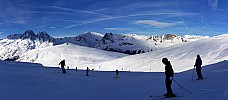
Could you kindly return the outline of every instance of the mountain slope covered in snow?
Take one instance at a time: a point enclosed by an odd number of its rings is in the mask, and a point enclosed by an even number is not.
[[[90,47],[94,48],[95,44],[96,46],[102,38],[103,36],[102,34],[94,32],[87,32],[80,34],[74,37],[69,37],[59,38],[55,38],[54,41],[54,45],[59,45],[65,43],[70,43],[82,46]]]
[[[193,36],[195,35],[189,36],[190,35],[182,36],[178,36],[174,34],[167,34],[160,36],[147,36],[132,34],[120,34],[106,33],[102,39],[100,40],[99,44],[94,47],[97,48],[109,51],[119,52],[129,54],[138,54],[152,51],[163,48],[171,46],[182,43],[195,41],[199,39],[205,38],[209,38],[206,36]]]
[[[71,43],[82,46],[92,47],[98,43],[98,42],[102,37],[102,35],[98,33],[93,32],[89,32],[79,35],[75,37],[56,38],[54,38],[49,35],[45,32],[40,32],[36,35],[32,30],[28,30],[21,34],[16,34],[7,36],[7,38],[0,40],[0,50],[1,48],[0,55],[0,59],[3,60],[15,60],[19,58],[20,56],[21,55],[31,50],[39,48],[43,48],[52,46],[59,45],[65,43]]]
[[[105,51],[93,48],[86,47],[80,46],[74,44],[68,43],[50,47],[34,49],[27,52],[20,56],[19,60],[17,61],[28,62],[41,63],[42,65],[52,67],[57,67],[60,61],[64,59],[66,60],[66,66],[67,66],[72,69],[75,69],[76,67],[80,69],[84,69],[87,67],[94,68],[98,69],[100,65],[102,62],[118,58],[123,57],[128,55],[124,54]]]
[[[0,59],[3,60],[14,60],[18,58],[23,54],[28,51],[33,49],[42,48],[58,45],[65,43],[70,43],[78,45],[83,46],[100,49],[109,51],[113,51],[128,54],[137,54],[152,51],[166,47],[174,45],[181,43],[194,41],[202,38],[206,38],[208,37],[200,36],[179,36],[171,34],[168,34],[160,36],[141,36],[133,34],[119,34],[107,33],[104,35],[94,32],[88,32],[78,35],[74,37],[54,38],[49,35],[45,32],[40,32],[36,34],[31,30],[27,30],[22,34],[18,34],[10,35],[5,38],[0,40]]]
[[[19,56],[28,51],[37,48],[42,48],[50,46],[53,46],[53,38],[49,36],[46,32],[39,32],[36,36],[32,30],[28,30],[23,33],[24,34],[19,34],[9,35],[7,38],[0,40],[0,59],[3,60],[15,60],[20,57]]]
[[[142,71],[163,72],[164,70],[163,66],[165,66],[161,63],[161,59],[165,57],[169,59],[171,62],[175,71],[178,72],[184,71],[192,68],[195,63],[196,55],[200,54],[203,61],[203,65],[206,65],[215,63],[223,60],[227,60],[228,58],[228,34],[224,34],[226,35],[223,35],[211,38],[203,39],[194,42],[186,43],[181,44],[170,47],[165,48],[151,52],[138,55],[129,56],[117,59],[103,63],[99,70],[114,70],[116,69],[130,71],[128,70],[135,71]]]

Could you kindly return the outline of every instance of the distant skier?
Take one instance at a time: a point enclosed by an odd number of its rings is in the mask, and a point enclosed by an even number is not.
[[[116,68],[116,78],[118,78],[119,74],[119,72]]]
[[[66,71],[64,67],[65,65],[65,60],[63,60],[58,64],[61,65],[62,73],[66,73]]]
[[[166,97],[176,97],[176,96],[173,92],[171,87],[172,83],[173,75],[174,77],[174,72],[172,68],[172,66],[170,62],[170,60],[169,62],[167,58],[163,58],[162,61],[165,66],[165,71],[166,79],[165,80],[167,93],[163,95]]]
[[[89,76],[89,67],[87,67],[86,72],[86,76]]]
[[[196,67],[196,71],[198,76],[197,80],[201,80],[205,78],[202,77],[201,69],[202,63],[202,59],[201,61],[200,55],[197,55],[197,56],[194,67]]]

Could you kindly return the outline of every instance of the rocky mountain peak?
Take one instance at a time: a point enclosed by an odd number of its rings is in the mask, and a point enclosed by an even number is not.
[[[52,37],[49,35],[44,31],[42,32],[40,32],[37,34],[37,38],[42,41],[46,41]]]
[[[20,38],[23,39],[28,39],[35,40],[37,37],[32,30],[28,30],[24,32]]]

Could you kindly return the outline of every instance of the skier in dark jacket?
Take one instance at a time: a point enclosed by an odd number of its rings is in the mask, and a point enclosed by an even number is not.
[[[119,72],[116,68],[116,78],[118,78],[119,74]]]
[[[172,79],[174,75],[174,70],[173,72],[172,66],[170,62],[170,60],[169,62],[167,58],[163,58],[162,61],[164,65],[165,63],[165,71],[166,79],[165,80],[167,93],[163,95],[166,97],[175,97],[175,94],[173,92],[171,87],[172,83]]]
[[[198,77],[197,81],[198,80],[202,80],[203,79],[201,71],[202,59],[201,61],[200,55],[197,55],[197,56],[194,67],[196,67],[196,70]]]
[[[63,60],[58,64],[61,65],[62,73],[66,73],[66,71],[64,67],[65,65],[65,60]]]

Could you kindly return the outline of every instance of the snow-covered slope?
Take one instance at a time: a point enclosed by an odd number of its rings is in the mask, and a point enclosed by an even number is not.
[[[22,39],[13,40],[3,39],[2,41],[1,39],[0,45],[1,43],[0,48],[0,58],[5,60],[6,59],[14,59],[14,57],[17,57],[23,53],[24,53],[29,50],[32,49],[36,48],[35,47],[35,43],[29,39],[27,40],[20,40]]]
[[[66,65],[70,67],[69,68],[73,69],[77,68],[76,67],[80,69],[88,67],[99,69],[99,66],[102,62],[118,58],[123,57],[128,55],[124,54],[105,51],[93,48],[86,47],[80,46],[73,44],[69,43],[65,43],[65,44],[55,46],[44,48],[40,48],[32,50],[31,50],[20,56],[19,60],[17,61],[40,63],[45,66],[54,67],[58,66],[59,62],[64,59],[66,60]]]
[[[6,62],[0,61],[0,74],[1,78],[0,87],[0,100],[150,100],[149,95],[157,96],[166,93],[164,81],[165,81],[165,77],[164,73],[144,73],[122,72],[119,73],[120,78],[112,78],[115,76],[115,72],[103,72],[91,71],[89,72],[90,76],[85,76],[85,71],[68,70],[66,75],[61,73],[60,68],[45,68],[38,64],[23,63],[15,62]],[[226,76],[228,76],[228,61],[224,61],[219,63],[214,64],[203,67],[203,76],[207,76],[208,78],[204,80],[200,81],[191,81],[192,74],[192,70],[180,73],[174,75],[175,80],[193,94],[190,94],[183,89],[181,89],[174,81],[172,86],[174,93],[179,95],[183,95],[183,97],[171,98],[167,100],[226,100],[228,97],[228,86],[227,88],[228,81]]]
[[[141,35],[141,36],[134,34],[120,34],[106,33],[102,39],[100,40],[99,44],[95,46],[97,48],[109,51],[119,52],[129,54],[138,54],[152,51],[166,47],[172,46],[181,43],[194,41],[203,38],[209,38],[206,36],[192,36],[188,35],[184,36],[178,36],[174,34],[168,34],[160,36],[145,36]]]
[[[118,59],[117,59],[103,63],[101,67],[100,66],[100,70],[113,70],[117,69],[121,70],[142,71],[147,71],[160,72],[164,71],[163,65],[160,60],[164,57],[168,58],[171,62],[175,71],[178,72],[184,71],[193,68],[194,62],[195,64],[196,55],[200,54],[203,61],[203,65],[206,65],[218,62],[222,60],[227,60],[228,58],[228,34],[211,38],[203,39],[194,42],[186,43],[181,44],[170,47],[165,48],[151,52],[138,55],[129,56]]]
[[[92,32],[87,32],[82,34],[75,37],[56,38],[54,38],[50,36],[45,32],[39,32],[36,36],[35,34],[32,30],[28,30],[21,34],[16,34],[7,36],[7,38],[0,40],[0,59],[3,60],[14,60],[20,57],[20,56],[28,51],[38,48],[43,48],[61,44],[66,43],[71,43],[76,44],[82,46],[90,47],[94,47],[99,41],[102,37],[102,35],[98,33]]]
[[[9,35],[7,38],[0,40],[0,59],[3,60],[14,60],[18,58],[19,56],[28,51],[37,48],[41,48],[51,46],[53,46],[53,38],[49,36],[46,32],[39,32],[36,36],[32,30],[28,30],[23,33],[24,34],[19,34]]]

